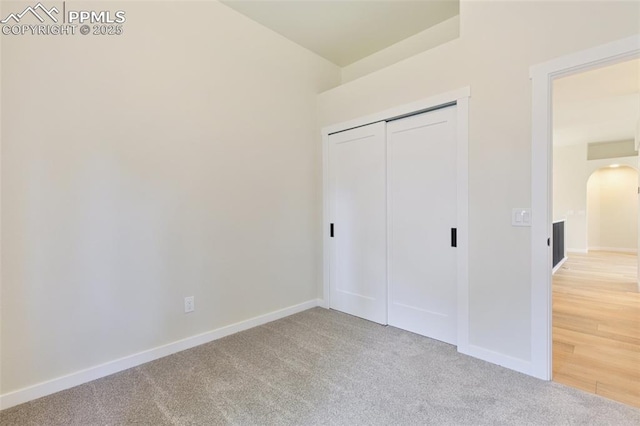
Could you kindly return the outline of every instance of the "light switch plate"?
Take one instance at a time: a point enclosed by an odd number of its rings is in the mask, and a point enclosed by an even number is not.
[[[514,208],[512,211],[512,226],[525,227],[531,227],[531,208]]]

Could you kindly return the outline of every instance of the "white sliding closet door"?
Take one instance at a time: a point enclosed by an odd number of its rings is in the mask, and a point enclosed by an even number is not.
[[[385,122],[381,122],[329,135],[329,169],[330,217],[333,228],[333,238],[331,238],[330,297],[331,308],[383,324],[387,322],[386,249],[386,165]]]
[[[456,278],[456,248],[452,248],[452,228],[456,228],[457,184],[456,157],[456,107],[454,106],[393,121],[387,123],[389,220],[389,290],[388,323],[394,326],[452,344],[456,344],[457,338],[456,315],[457,293]]]

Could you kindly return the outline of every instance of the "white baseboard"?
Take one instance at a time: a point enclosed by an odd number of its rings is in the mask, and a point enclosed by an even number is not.
[[[8,393],[0,395],[0,410],[4,409],[67,389],[164,357],[181,351],[213,341],[229,335],[271,322],[309,309],[320,305],[322,301],[317,298],[309,301],[282,309],[210,331],[183,339],[108,362],[57,378]]]
[[[460,353],[474,357],[509,369],[528,375],[536,377],[532,373],[532,366],[531,362],[486,349],[475,345],[470,344],[464,348],[464,352],[458,348]]]
[[[636,247],[636,249],[630,248],[625,248],[605,247],[589,247],[590,252],[591,251],[607,251],[611,252],[632,253],[637,253],[638,251]]]
[[[565,256],[552,270],[552,275],[556,273],[568,259],[568,258],[565,254]]]
[[[588,249],[582,249],[570,248],[566,248],[566,252],[569,253],[573,253],[586,254],[588,253]]]

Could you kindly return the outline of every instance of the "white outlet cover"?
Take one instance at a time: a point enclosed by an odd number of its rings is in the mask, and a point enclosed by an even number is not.
[[[195,305],[194,296],[184,297],[184,312],[186,313],[193,312],[195,309]]]

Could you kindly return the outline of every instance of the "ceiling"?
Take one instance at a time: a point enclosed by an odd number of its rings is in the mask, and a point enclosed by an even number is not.
[[[553,86],[553,131],[554,145],[559,146],[573,145],[583,143],[614,141],[634,139],[637,122],[640,118],[640,60],[632,60],[556,80]]]
[[[346,66],[457,15],[459,11],[459,0],[341,0],[284,0],[221,0],[224,4],[244,15],[323,57],[339,66]]]

